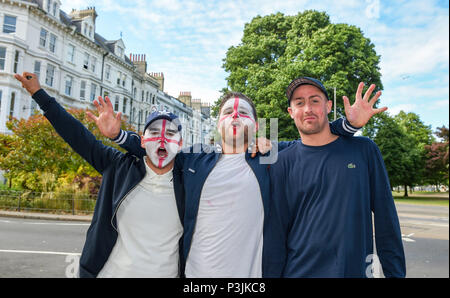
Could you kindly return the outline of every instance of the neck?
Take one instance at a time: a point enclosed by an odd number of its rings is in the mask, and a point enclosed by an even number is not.
[[[300,131],[299,131],[301,138],[302,143],[309,146],[322,146],[330,143],[334,141],[338,138],[338,136],[331,133],[329,126],[328,124],[321,132],[314,134],[305,134]]]
[[[223,139],[222,142],[222,153],[225,154],[237,154],[246,152],[248,148],[248,144],[247,142],[241,145],[238,146],[237,147],[235,143],[232,145],[225,143]]]
[[[161,168],[156,167],[151,161],[148,156],[145,156],[145,161],[148,166],[158,175],[161,175],[165,174],[173,169],[175,159],[174,159],[168,164],[165,167]]]

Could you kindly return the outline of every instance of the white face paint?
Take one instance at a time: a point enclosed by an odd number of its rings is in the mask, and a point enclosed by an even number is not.
[[[162,169],[174,159],[181,145],[181,135],[177,128],[177,125],[166,119],[158,119],[150,124],[145,131],[142,142],[145,146],[147,155],[155,166]]]
[[[251,133],[255,130],[256,124],[255,118],[253,115],[253,110],[250,104],[246,100],[235,97],[227,100],[223,106],[220,113],[218,126],[219,132],[221,132],[223,139],[228,140],[232,140],[238,137],[243,137],[245,132],[244,128],[247,127],[249,133]]]

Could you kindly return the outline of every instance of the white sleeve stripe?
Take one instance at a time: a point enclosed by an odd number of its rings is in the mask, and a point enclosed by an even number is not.
[[[351,127],[345,123],[347,121],[343,120],[345,121],[342,121],[342,125],[344,130],[350,133],[354,133],[353,134],[357,132],[360,129],[356,129]]]
[[[115,140],[113,141],[115,142],[119,145],[123,144],[127,138],[127,133],[125,131],[121,130],[121,132],[118,138]]]

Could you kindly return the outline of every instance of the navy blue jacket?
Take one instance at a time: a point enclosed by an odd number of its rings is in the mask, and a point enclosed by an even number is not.
[[[182,188],[185,199],[184,231],[183,254],[184,262],[188,256],[195,227],[199,205],[200,198],[203,186],[210,172],[212,171],[220,157],[221,153],[217,146],[213,146],[197,144],[192,147],[185,148],[177,155],[174,168],[177,172],[181,171],[180,181],[184,184]],[[259,184],[263,202],[265,219],[269,218],[270,214],[270,202],[271,198],[270,183],[270,176],[269,172],[270,164],[260,162],[263,157],[273,158],[272,162],[276,162],[276,155],[270,156],[270,152],[263,156],[259,152],[255,158],[251,158],[251,154],[247,152],[245,156],[247,162],[254,173]],[[263,267],[262,269],[263,277],[280,277],[284,259],[282,256],[272,253],[280,250],[276,246],[281,244],[274,242],[274,238],[268,229],[267,220],[264,221],[263,252]],[[125,135],[121,133],[119,135],[120,140],[115,139],[121,146],[130,152],[138,156],[142,156],[146,154],[144,149],[140,146],[140,138],[135,132],[128,132]],[[331,129],[333,133],[340,135],[352,136],[357,129],[353,128],[347,120],[339,119],[330,124]],[[278,152],[289,146],[297,143],[297,141],[281,142],[273,145],[278,146]],[[271,149],[276,152],[277,150]]]
[[[96,277],[106,262],[116,242],[118,235],[117,231],[116,212],[125,196],[144,178],[146,171],[143,156],[138,157],[129,153],[125,154],[111,147],[103,145],[101,141],[97,140],[93,134],[42,89],[41,89],[32,96],[44,112],[44,116],[48,119],[59,135],[82,157],[102,175],[102,181],[99,192],[92,221],[87,233],[85,244],[80,259],[80,277]],[[174,171],[173,183],[180,220],[183,224],[184,206],[179,172]],[[182,256],[180,252],[180,274],[182,273],[181,264],[183,264]]]

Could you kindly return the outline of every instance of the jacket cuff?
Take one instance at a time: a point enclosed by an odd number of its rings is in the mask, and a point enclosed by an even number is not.
[[[32,97],[43,111],[46,111],[47,108],[52,99],[45,91],[45,90],[41,88],[32,95]]]
[[[344,117],[344,121],[342,123],[343,129],[348,132],[353,134],[357,132],[357,131],[362,128],[360,127],[355,127],[351,125],[349,121],[345,118]]]
[[[119,145],[121,145],[126,141],[127,137],[127,133],[123,130],[121,128],[120,132],[116,138],[110,140],[118,144]]]

